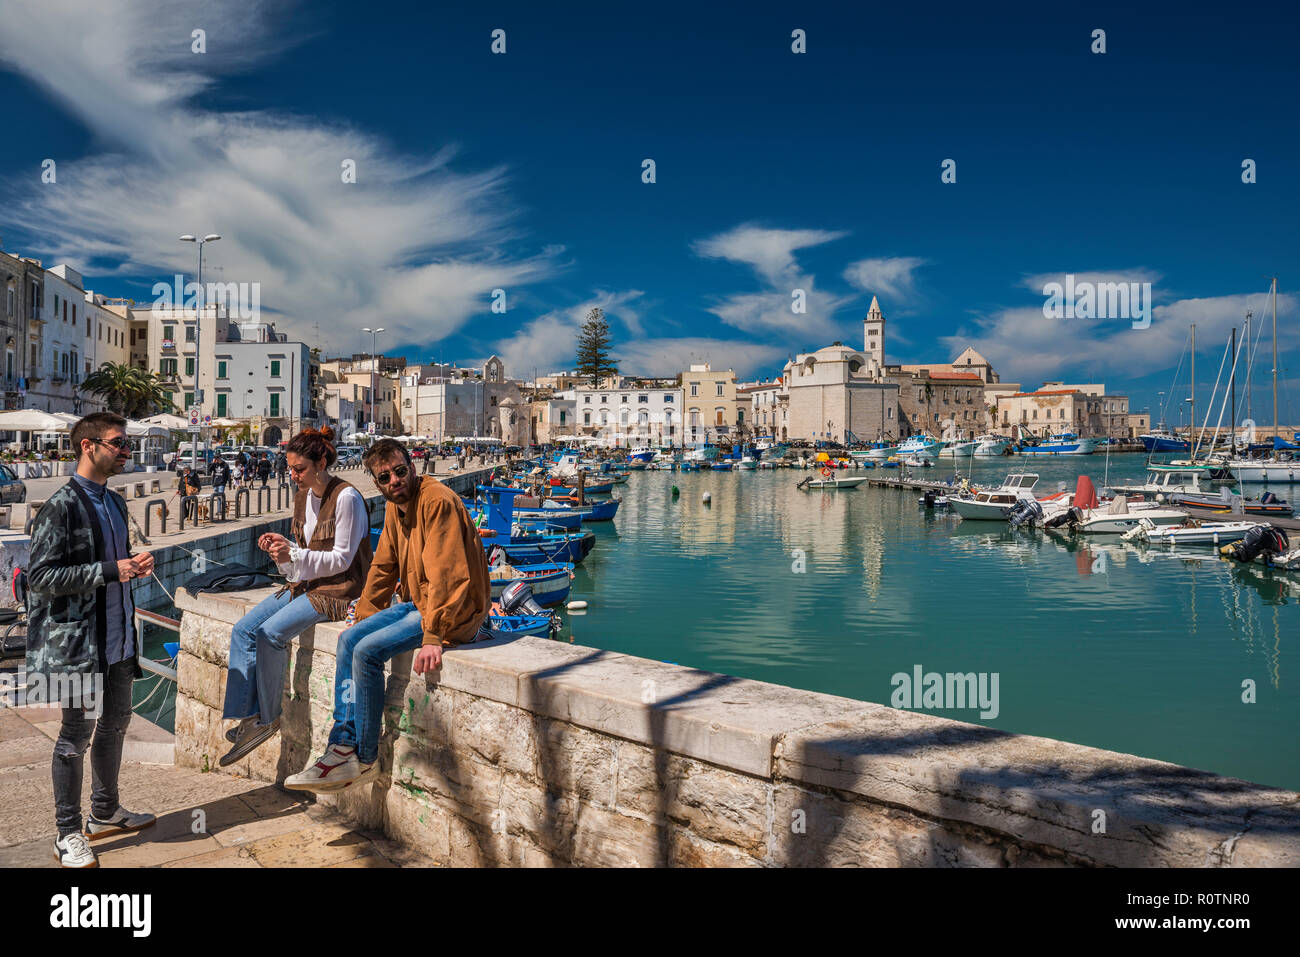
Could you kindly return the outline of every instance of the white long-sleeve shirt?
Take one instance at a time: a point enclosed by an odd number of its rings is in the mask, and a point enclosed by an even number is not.
[[[369,520],[364,500],[356,488],[347,488],[340,493],[336,504],[334,544],[330,551],[315,550],[290,545],[290,561],[276,564],[279,570],[290,582],[307,581],[340,573],[349,567],[364,536],[369,536]],[[322,499],[309,490],[304,521],[304,537],[309,543],[315,529]]]

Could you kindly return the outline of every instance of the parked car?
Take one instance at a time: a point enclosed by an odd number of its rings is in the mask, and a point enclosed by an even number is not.
[[[26,487],[24,482],[18,478],[10,466],[0,465],[0,504],[24,503],[26,499]]]

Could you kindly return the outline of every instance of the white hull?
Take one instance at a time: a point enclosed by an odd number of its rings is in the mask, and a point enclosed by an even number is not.
[[[981,443],[972,440],[970,441],[956,442],[946,446],[938,453],[942,457],[965,457],[974,455],[977,448]]]
[[[1126,514],[1111,514],[1102,509],[1094,509],[1087,512],[1084,520],[1077,527],[1077,531],[1088,534],[1122,534],[1140,526],[1142,520],[1148,520],[1158,526],[1181,524],[1188,517],[1185,512],[1165,509],[1147,509],[1132,511]]]
[[[1015,507],[1015,503],[999,503],[977,502],[973,500],[949,497],[949,508],[964,520],[1008,521],[1011,510]]]
[[[826,490],[839,489],[850,489],[855,488],[867,480],[864,476],[859,478],[845,478],[815,479],[807,483],[806,487],[810,489],[822,489]]]
[[[1021,449],[1020,454],[1030,456],[1065,455],[1085,455],[1092,454],[1096,447],[1098,441],[1090,438],[1073,442],[1055,444],[1049,443]]]
[[[1146,530],[1144,537],[1150,542],[1171,545],[1208,544],[1216,545],[1225,545],[1241,540],[1249,530],[1259,524],[1254,522],[1234,522],[1232,523],[1205,523],[1196,527],[1165,527]]]
[[[854,458],[862,458],[873,461],[884,461],[894,454],[898,451],[898,446],[889,446],[889,447],[859,451],[849,452],[850,456]]]
[[[1007,440],[985,440],[978,443],[974,453],[975,457],[995,457],[1003,455],[1010,442]]]
[[[746,456],[739,460],[735,466],[736,470],[756,470],[758,464],[757,461],[750,457]]]
[[[1280,462],[1239,462],[1230,463],[1229,468],[1237,477],[1239,482],[1286,484],[1300,482],[1300,461]]]

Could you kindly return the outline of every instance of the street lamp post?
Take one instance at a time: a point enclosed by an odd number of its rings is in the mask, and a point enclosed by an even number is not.
[[[200,388],[201,318],[205,302],[205,295],[202,280],[202,265],[203,245],[208,242],[220,240],[221,236],[217,234],[209,234],[201,240],[190,234],[180,236],[179,241],[196,243],[198,248],[198,271],[197,278],[199,289],[196,313],[194,363],[194,403],[202,414],[203,395]],[[198,434],[196,430],[192,435],[192,468],[198,469],[197,458]]]
[[[377,335],[385,331],[383,327],[372,329],[364,326],[361,331],[372,334],[372,360],[370,402],[370,431],[372,435],[377,435],[377,426],[375,420],[375,378],[377,362]]]

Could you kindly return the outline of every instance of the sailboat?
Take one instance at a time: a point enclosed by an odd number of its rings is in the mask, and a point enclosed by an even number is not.
[[[1300,459],[1294,451],[1278,447],[1278,438],[1280,433],[1277,400],[1277,377],[1278,367],[1277,344],[1277,279],[1274,275],[1271,286],[1273,317],[1273,355],[1272,380],[1274,423],[1274,448],[1271,454],[1260,458],[1233,458],[1228,466],[1242,483],[1290,484],[1300,481]]]

